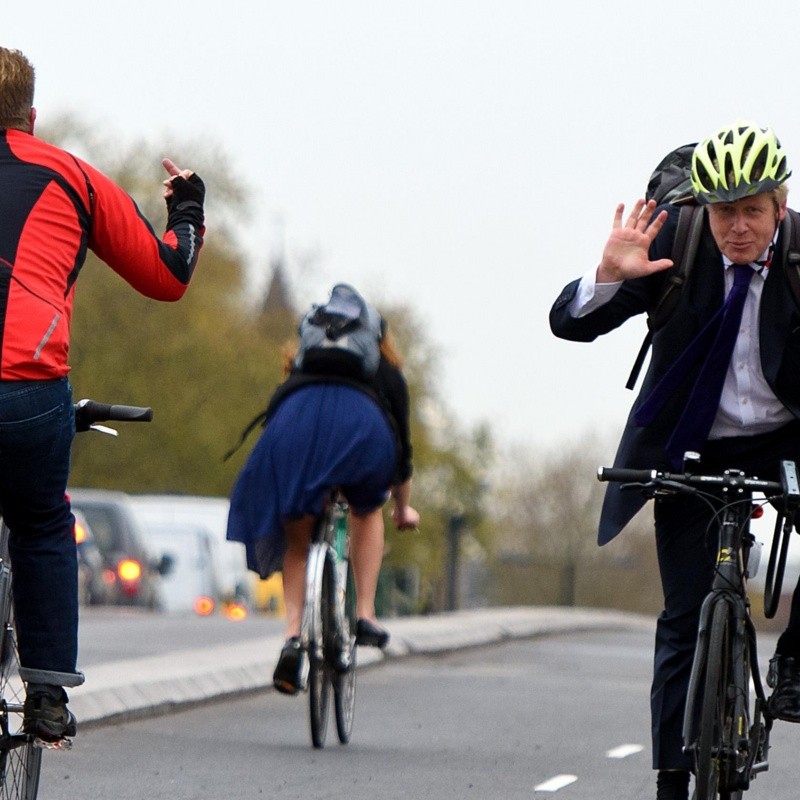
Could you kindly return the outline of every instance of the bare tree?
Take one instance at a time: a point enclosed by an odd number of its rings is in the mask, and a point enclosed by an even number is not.
[[[625,534],[603,550],[596,545],[597,527],[605,486],[596,479],[597,466],[610,463],[614,444],[589,433],[578,440],[547,451],[516,448],[500,461],[503,466],[492,482],[491,517],[496,529],[494,540],[495,567],[502,579],[496,582],[525,602],[624,606],[649,610],[657,607],[660,602],[650,524],[647,511],[636,519]],[[514,601],[514,597],[504,596],[502,602]]]

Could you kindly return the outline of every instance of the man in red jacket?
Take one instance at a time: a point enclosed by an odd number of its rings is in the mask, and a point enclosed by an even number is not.
[[[49,742],[75,734],[76,726],[64,687],[80,686],[84,676],[76,669],[78,620],[77,565],[72,515],[66,495],[74,420],[72,393],[67,377],[70,322],[76,280],[89,248],[144,296],[171,302],[182,297],[194,271],[204,236],[204,184],[198,176],[166,159],[162,162],[170,177],[163,184],[169,219],[160,240],[133,201],[122,189],[86,162],[33,136],[35,69],[20,51],[0,48],[0,341],[0,508],[11,533],[9,547],[14,576],[13,589],[21,677],[26,684],[23,731]]]

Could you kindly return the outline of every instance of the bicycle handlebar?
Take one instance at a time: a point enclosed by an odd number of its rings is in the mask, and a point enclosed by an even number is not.
[[[149,422],[153,417],[152,408],[101,403],[88,399],[84,399],[75,404],[75,422],[77,431],[86,431],[95,423],[110,421]]]
[[[687,491],[704,486],[724,486],[759,491],[769,494],[779,493],[800,501],[800,492],[795,463],[791,461],[782,461],[781,466],[781,482],[763,480],[733,472],[725,475],[709,475],[690,473],[670,473],[656,470],[598,467],[597,477],[599,481],[637,484],[656,487],[667,486],[676,490],[685,487]]]

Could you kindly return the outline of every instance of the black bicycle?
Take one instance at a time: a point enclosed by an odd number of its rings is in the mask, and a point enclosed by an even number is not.
[[[781,482],[765,481],[732,469],[716,476],[689,472],[673,473],[650,470],[599,468],[598,479],[622,483],[622,489],[636,489],[649,498],[679,493],[693,495],[706,501],[714,511],[708,530],[716,529],[718,544],[713,584],[701,607],[699,629],[686,701],[683,728],[684,751],[693,755],[695,767],[695,800],[740,800],[755,776],[768,769],[769,737],[773,721],[768,712],[767,702],[758,664],[756,634],[750,613],[746,584],[757,568],[750,522],[763,503],[774,505],[777,516],[768,570],[764,613],[771,617],[777,608],[788,543],[800,502],[800,487],[794,462],[781,462]],[[766,499],[754,504],[753,493],[762,493]],[[751,681],[755,696],[751,698]]]
[[[43,748],[68,750],[72,742],[67,738],[54,742],[47,742],[21,732],[22,719],[25,691],[23,682],[19,676],[19,662],[16,644],[13,604],[11,595],[12,571],[8,549],[9,529],[0,519],[0,800],[37,800]],[[96,430],[116,435],[116,431],[99,424],[108,421],[151,421],[153,411],[149,408],[104,404],[82,399],[75,406],[76,431]]]
[[[329,495],[324,509],[316,520],[306,568],[305,600],[301,626],[301,643],[308,657],[308,680],[311,736],[314,747],[323,748],[326,740],[331,688],[333,693],[338,739],[343,744],[348,743],[352,733],[355,705],[356,677],[356,646],[355,587],[349,563],[348,506],[337,491],[333,490]]]

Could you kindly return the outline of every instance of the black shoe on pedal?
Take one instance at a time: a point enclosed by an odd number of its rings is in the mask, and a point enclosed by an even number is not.
[[[775,688],[767,703],[767,710],[773,718],[791,722],[800,722],[800,658],[777,655],[770,661],[768,684]]]
[[[273,683],[276,690],[286,695],[296,695],[302,688],[303,649],[299,637],[292,637],[286,641],[282,649],[278,662],[273,675]]]
[[[22,730],[25,734],[37,737],[46,742],[56,742],[66,737],[72,737],[76,735],[77,726],[75,717],[67,707],[68,698],[63,689],[60,698],[54,697],[52,693],[45,691],[34,691],[29,694],[24,701]]]
[[[381,649],[385,648],[389,641],[390,637],[389,633],[383,628],[378,626],[366,619],[357,619],[356,630],[356,645],[377,647]]]
[[[660,770],[657,775],[657,793],[656,800],[688,800],[688,790],[690,773],[685,770]]]

